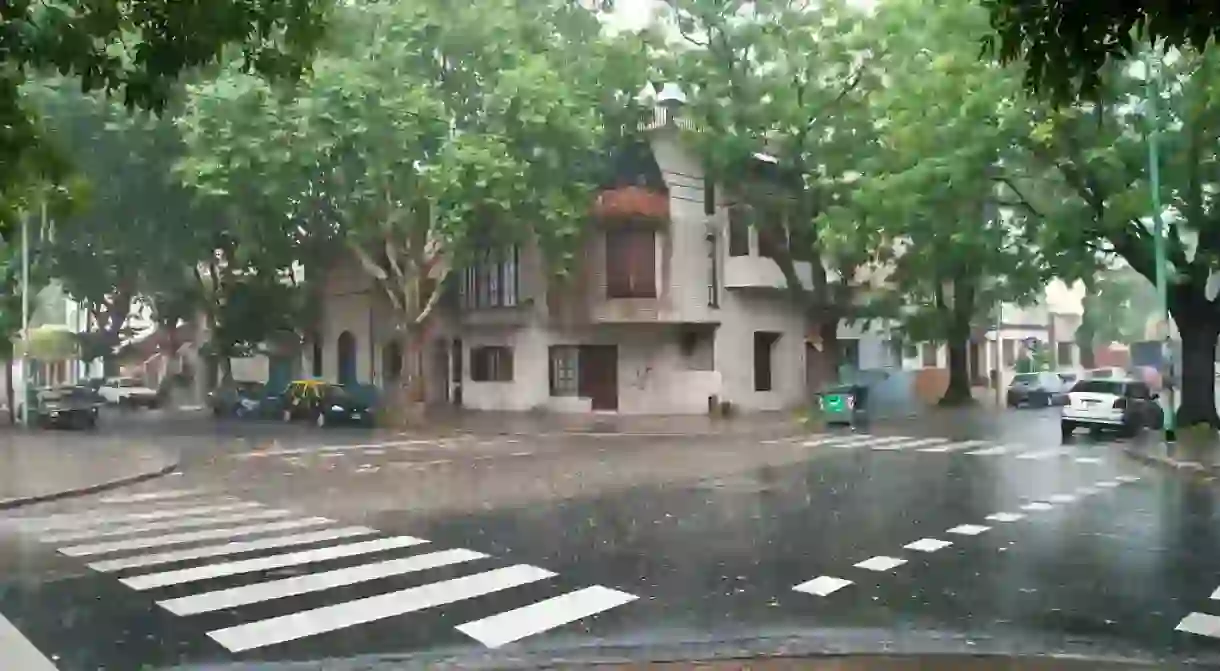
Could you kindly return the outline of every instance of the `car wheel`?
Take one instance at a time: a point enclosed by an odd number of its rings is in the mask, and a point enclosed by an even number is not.
[[[318,412],[315,418],[315,424],[318,428],[322,428],[326,426],[326,415],[322,412]]]
[[[1074,431],[1076,427],[1076,423],[1069,421],[1061,421],[1061,437],[1063,441],[1067,441],[1071,440]]]

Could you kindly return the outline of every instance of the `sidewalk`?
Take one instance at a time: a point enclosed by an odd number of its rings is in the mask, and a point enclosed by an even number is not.
[[[0,430],[0,510],[27,504],[98,491],[162,475],[176,469],[179,460],[176,452],[133,440],[129,437],[62,431],[41,431],[28,433],[3,426]]]
[[[613,413],[573,414],[482,411],[434,411],[428,415],[428,428],[442,431],[446,430],[484,434],[594,433],[603,434],[626,434],[651,436],[688,435],[727,435],[782,436],[799,432],[802,428],[797,411],[745,413],[727,418],[717,418],[706,415],[622,415]]]

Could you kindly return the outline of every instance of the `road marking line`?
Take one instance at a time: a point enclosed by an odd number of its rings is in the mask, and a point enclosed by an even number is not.
[[[101,572],[108,572],[174,562],[235,554],[245,552],[307,544],[379,533],[373,528],[354,526],[300,534],[275,537],[258,540],[192,548],[183,550],[136,556],[90,563],[89,568]]]
[[[1046,511],[1053,510],[1054,506],[1044,502],[1031,502],[1031,503],[1020,506],[1020,510],[1031,511]]]
[[[1004,512],[999,512],[986,516],[985,519],[993,521],[1004,522],[1014,522],[1025,518],[1024,514]]]
[[[1077,491],[1078,495],[1083,496],[1089,496],[1097,494],[1101,491],[1094,487],[1083,486],[1085,487],[1080,487]]]
[[[965,524],[947,530],[947,533],[952,533],[962,535],[975,536],[990,530],[989,526]]]
[[[384,449],[374,448],[370,448],[363,451],[364,454],[369,456],[384,455],[385,451]]]
[[[201,489],[188,489],[186,490],[167,490],[145,493],[120,496],[112,496],[101,499],[101,503],[111,504],[132,503],[136,503],[168,499],[189,497],[202,495],[207,492]]]
[[[1077,497],[1073,495],[1067,494],[1060,494],[1051,496],[1048,500],[1053,503],[1071,503],[1076,501]]]
[[[259,507],[262,504],[247,502],[238,502],[195,507],[167,509],[163,506],[154,512],[132,512],[124,514],[103,513],[64,514],[41,517],[10,518],[6,523],[16,523],[23,531],[52,531],[61,529],[65,530],[77,527],[97,526],[132,521],[148,521],[186,515],[193,515]]]
[[[1214,638],[1220,638],[1220,617],[1202,613],[1192,612],[1185,617],[1175,628],[1175,630]]]
[[[950,542],[932,538],[925,538],[902,546],[906,549],[924,552],[935,552],[953,544]]]
[[[554,577],[556,573],[528,565],[515,565],[503,568],[290,614],[208,632],[208,636],[230,651],[238,652],[289,641],[476,597]]]
[[[792,588],[793,590],[819,596],[826,596],[847,586],[853,584],[853,581],[830,576],[820,576]]]
[[[1138,481],[1141,479],[1139,476],[1123,475],[1114,476],[1114,480],[1124,483],[1133,483]]]
[[[926,445],[937,445],[949,442],[948,439],[940,438],[926,438],[922,439],[908,438],[901,438],[897,441],[889,442],[889,444],[875,444],[871,446],[873,450],[886,451],[896,451]]]
[[[855,567],[878,572],[884,572],[889,571],[907,562],[906,560],[885,556],[876,556],[855,564]]]
[[[993,447],[969,451],[964,454],[979,456],[992,456],[1005,454],[1009,452],[1010,448],[1007,446],[1000,445]]]
[[[1102,459],[1095,457],[1078,457],[1073,460],[1077,463],[1088,464],[1098,464],[1102,463]]]
[[[1110,489],[1118,487],[1120,483],[1113,481],[1100,481],[1093,484],[1097,487]]]
[[[985,441],[975,440],[966,440],[933,447],[919,449],[918,452],[933,453],[942,453],[965,450],[989,444]]]
[[[519,452],[515,452],[511,454],[511,456],[518,457],[529,456],[534,453],[531,451],[523,451]]]
[[[160,606],[177,615],[188,615],[209,612],[361,583],[378,579],[485,558],[486,554],[464,549],[435,552],[275,580],[186,596],[157,602]]]
[[[128,526],[114,526],[72,531],[42,536],[38,539],[45,543],[58,543],[100,538],[106,538],[177,529],[208,526],[285,517],[293,515],[293,511],[282,509],[271,509],[240,512],[214,516],[192,517]]]
[[[120,582],[133,589],[141,591],[154,588],[240,574],[319,562],[423,544],[429,541],[408,536],[382,538],[347,544],[286,553],[237,561],[212,564],[178,570],[144,574],[121,579]]]
[[[1025,460],[1041,460],[1065,454],[1064,450],[1060,449],[1051,449],[1048,450],[1029,452],[1019,455],[1015,458]]]
[[[57,667],[6,618],[0,615],[0,653],[3,657],[5,664],[5,668],[16,669],[23,671],[57,671]]]
[[[83,556],[180,544],[238,536],[272,532],[333,523],[330,519],[319,517],[312,517],[264,524],[202,530],[187,533],[150,537],[142,537],[109,542],[64,547],[58,549],[59,553],[69,556]]]
[[[813,447],[831,445],[842,447],[854,446],[858,444],[874,440],[876,436],[865,434],[855,434],[838,437],[820,437],[812,440],[808,440],[802,443],[802,447]]]
[[[600,586],[592,586],[460,625],[456,629],[490,648],[495,648],[622,605],[638,598],[634,595]]]

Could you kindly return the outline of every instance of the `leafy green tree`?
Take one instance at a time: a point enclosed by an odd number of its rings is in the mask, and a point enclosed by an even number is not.
[[[917,0],[896,0],[880,5],[875,19],[879,33],[886,35],[884,54],[878,64],[886,73],[885,84],[869,93],[870,118],[883,120],[874,149],[861,155],[857,198],[832,208],[825,219],[829,235],[855,248],[888,247],[893,251],[888,300],[903,317],[909,339],[946,342],[949,355],[949,382],[942,404],[972,402],[968,347],[975,326],[990,322],[989,313],[998,301],[1023,302],[1036,298],[1049,274],[1047,261],[1037,248],[1029,247],[1031,214],[1009,204],[1013,190],[1006,166],[1012,159],[1013,136],[1024,127],[1019,75],[1014,70],[978,60],[977,41],[987,30],[987,14],[970,0],[956,0],[931,6]]]
[[[1059,102],[1071,101],[1080,93],[1091,98],[1102,86],[1101,74],[1108,64],[1137,56],[1145,41],[1162,41],[1168,46],[1203,51],[1220,35],[1220,25],[1215,18],[1215,9],[1210,3],[1168,3],[1143,0],[1109,3],[1090,3],[1067,0],[983,0],[982,4],[989,11],[995,34],[986,37],[985,43],[991,52],[1006,61],[1023,61],[1026,69],[1025,80],[1029,88]]]
[[[1153,286],[1146,280],[1128,269],[1101,271],[1084,279],[1086,293],[1082,300],[1083,312],[1081,322],[1075,333],[1075,341],[1081,352],[1081,365],[1085,368],[1095,368],[1095,346],[1117,342],[1128,344],[1144,339],[1149,317],[1157,313],[1158,303]]]
[[[696,126],[689,138],[701,151],[706,171],[719,184],[731,185],[727,197],[758,232],[785,277],[787,289],[823,345],[825,372],[837,368],[839,324],[868,316],[857,279],[861,271],[878,264],[875,249],[856,244],[834,244],[822,237],[819,215],[851,199],[859,155],[875,140],[875,127],[867,106],[867,93],[881,87],[880,71],[875,65],[887,47],[866,13],[838,0],[815,3],[783,0],[749,3],[732,0],[669,0],[672,20],[683,40],[672,47],[670,71],[690,91],[686,113]],[[760,154],[774,162],[770,174],[760,179],[748,179],[749,166],[758,165]],[[802,260],[814,264],[809,288],[801,282],[795,265]]]
[[[1064,268],[1087,267],[1099,257],[1118,258],[1152,284],[1157,270],[1145,132],[1153,126],[1145,104],[1131,102],[1144,100],[1143,67],[1114,64],[1103,70],[1094,101],[1055,108],[1031,106],[1026,130],[1018,140],[1026,158],[1033,192],[1057,194],[1036,204],[1042,216],[1038,244]],[[1206,55],[1187,50],[1163,64],[1160,80],[1170,82],[1160,95],[1160,120],[1156,120],[1162,140],[1161,195],[1165,207],[1168,293],[1169,309],[1182,337],[1180,425],[1203,423],[1220,426],[1216,412],[1213,371],[1217,338],[1220,334],[1220,311],[1208,288],[1220,262],[1220,226],[1214,214],[1217,203],[1213,181],[1218,158],[1213,150],[1220,133],[1220,103],[1214,83],[1220,71],[1220,55],[1210,50]]]
[[[302,253],[322,240],[355,257],[392,305],[400,327],[409,335],[403,370],[411,382],[422,382],[415,355],[447,274],[468,261],[475,250],[536,241],[559,268],[568,260],[589,206],[607,136],[621,134],[625,94],[640,86],[634,67],[641,62],[630,41],[602,37],[596,16],[574,4],[553,0],[493,1],[470,6],[429,0],[394,3],[352,3],[337,13],[335,35],[320,53],[312,72],[289,98],[257,79],[229,71],[214,81],[194,87],[179,125],[190,151],[178,170],[190,186],[229,205],[235,237]]]
[[[19,183],[29,176],[28,163],[42,161],[47,137],[21,91],[28,78],[51,71],[76,78],[82,91],[102,90],[119,95],[128,108],[164,110],[180,75],[217,62],[228,53],[240,52],[240,67],[271,79],[295,78],[305,71],[316,43],[322,38],[332,0],[216,0],[200,3],[171,0],[65,0],[54,2],[14,0],[0,4],[0,211]],[[0,217],[0,237],[5,237],[11,226],[11,218]]]

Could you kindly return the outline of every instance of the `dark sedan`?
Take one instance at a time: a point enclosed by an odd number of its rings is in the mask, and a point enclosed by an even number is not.
[[[56,388],[42,389],[36,392],[33,404],[29,408],[29,425],[45,428],[68,428],[91,429],[96,428],[99,416],[99,411],[102,401],[92,390],[85,387],[62,387]]]
[[[290,384],[284,393],[280,405],[284,420],[307,419],[319,427],[337,424],[347,424],[372,425],[374,421],[372,409],[368,403],[358,398],[341,385],[315,381],[298,381]]]
[[[1034,407],[1044,407],[1064,404],[1069,386],[1058,374],[1048,371],[1017,374],[1013,379],[1007,392],[1007,407],[1014,408],[1024,405]]]

